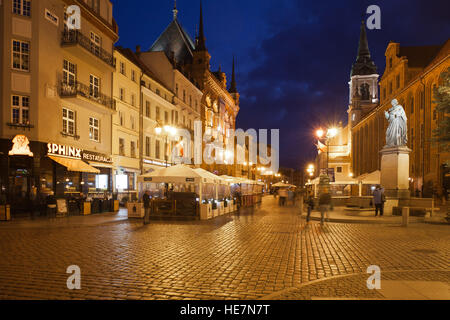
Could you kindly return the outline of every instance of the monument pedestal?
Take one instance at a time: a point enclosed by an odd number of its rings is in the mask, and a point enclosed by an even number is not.
[[[380,151],[381,155],[381,185],[384,189],[387,198],[402,199],[410,199],[409,182],[409,155],[412,150],[405,146],[396,146],[394,147],[385,147]]]

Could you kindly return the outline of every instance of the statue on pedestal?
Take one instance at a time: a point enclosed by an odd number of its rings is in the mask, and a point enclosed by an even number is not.
[[[386,134],[386,147],[392,147],[407,146],[407,119],[406,114],[403,108],[396,99],[391,101],[392,106],[389,110],[389,112],[385,111],[385,118],[389,121],[389,125]]]

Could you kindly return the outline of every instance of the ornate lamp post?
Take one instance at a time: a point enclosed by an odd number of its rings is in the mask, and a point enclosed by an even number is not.
[[[318,138],[320,142],[320,140],[325,137],[326,141],[327,153],[327,157],[326,168],[328,171],[329,163],[329,146],[330,148],[329,140],[334,137],[338,134],[338,129],[333,127],[328,129],[327,130],[326,135],[324,131],[325,130],[319,129],[316,132],[317,139]]]
[[[176,128],[168,125],[161,126],[161,125],[162,124],[158,123],[156,128],[155,129],[156,134],[165,138],[165,167],[169,166],[168,165],[168,139],[169,136],[173,136],[176,134],[177,130]]]

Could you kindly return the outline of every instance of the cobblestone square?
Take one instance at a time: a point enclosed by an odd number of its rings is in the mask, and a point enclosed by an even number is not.
[[[441,289],[450,284],[450,234],[448,226],[416,223],[404,228],[397,224],[365,224],[329,223],[322,227],[314,221],[307,225],[298,208],[277,206],[273,197],[264,197],[260,206],[209,221],[153,221],[145,227],[139,220],[119,220],[115,222],[91,225],[75,225],[46,222],[31,222],[26,226],[0,223],[0,299],[288,299],[345,298],[370,299],[386,299],[382,290],[367,290],[367,266],[378,265],[381,269],[381,287],[384,280],[429,283],[439,283]],[[81,268],[81,290],[69,290],[66,285],[67,277],[66,268],[75,264]],[[448,293],[440,298],[450,299]]]

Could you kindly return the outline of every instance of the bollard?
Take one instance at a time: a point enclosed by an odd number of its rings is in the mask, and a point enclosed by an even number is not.
[[[300,216],[302,215],[303,211],[303,204],[304,198],[303,200],[303,196],[302,194],[299,198],[299,206]]]
[[[402,225],[403,227],[407,227],[409,222],[409,218],[410,208],[408,207],[403,207],[402,210]]]

